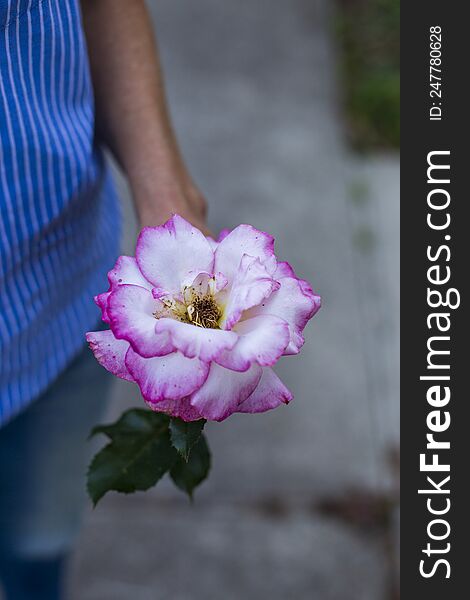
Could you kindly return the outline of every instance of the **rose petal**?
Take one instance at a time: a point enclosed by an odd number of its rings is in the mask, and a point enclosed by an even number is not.
[[[292,277],[296,278],[294,270],[289,263],[285,261],[280,261],[282,262],[277,262],[275,270],[273,277],[278,280],[284,277]]]
[[[144,228],[139,235],[136,248],[136,258],[140,269],[147,279],[152,282],[154,286],[163,290],[170,294],[177,294],[181,292],[183,282],[191,271],[200,272],[213,272],[214,254],[209,243],[206,238],[201,232],[180,216],[175,215],[161,227],[149,228]]]
[[[112,270],[108,271],[109,290],[94,297],[94,301],[102,311],[102,320],[107,323],[111,323],[109,317],[107,310],[107,305],[109,296],[112,290],[121,285],[128,284],[138,285],[151,291],[152,285],[147,281],[138,268],[137,263],[134,257],[124,256],[120,256],[117,260]]]
[[[191,271],[185,281],[183,281],[183,297],[186,298],[188,294],[195,293],[202,296],[209,294],[214,294],[222,290],[228,285],[228,281],[223,274],[219,272],[214,274],[204,272],[196,273]],[[157,298],[158,296],[154,293]]]
[[[211,420],[222,421],[236,411],[239,404],[248,398],[257,386],[262,374],[262,368],[257,365],[252,365],[250,369],[242,373],[223,368],[215,363],[212,363],[209,374],[204,384],[190,398],[191,403],[205,419]]]
[[[218,245],[218,241],[214,240],[212,237],[208,236],[206,236],[206,238],[213,252],[215,252],[216,249]]]
[[[311,319],[319,309],[321,305],[321,297],[314,293],[309,284],[305,281],[297,278],[289,277],[279,278],[280,288],[257,306],[249,310],[243,318],[250,318],[259,315],[268,314],[278,316],[285,320],[289,324],[290,332],[290,341],[284,353],[285,354],[297,354],[304,343],[302,332],[309,319]]]
[[[219,244],[221,242],[230,234],[231,230],[227,228],[225,228],[221,230],[217,239],[217,243]]]
[[[162,357],[144,358],[138,354],[130,347],[127,352],[125,360],[127,368],[139,386],[142,394],[146,401],[150,403],[156,403],[163,400],[180,399],[190,395],[202,385],[208,376],[209,366],[198,359],[189,359],[178,352],[172,353]]]
[[[148,406],[153,410],[157,412],[161,412],[170,415],[170,416],[180,418],[184,421],[189,422],[199,420],[203,418],[195,408],[190,404],[188,396],[184,398],[175,400],[164,400],[157,402],[147,402]]]
[[[99,364],[116,376],[129,381],[134,381],[125,364],[125,356],[130,344],[126,341],[116,339],[111,330],[90,332],[86,333],[86,339]]]
[[[128,340],[136,352],[147,358],[166,355],[174,350],[166,333],[156,333],[155,327],[157,323],[154,313],[163,307],[161,303],[153,297],[151,291],[135,285],[119,285],[110,295],[108,299],[107,310],[112,331],[117,338]]]
[[[127,284],[137,285],[146,289],[151,290],[153,285],[146,279],[139,269],[136,259],[134,257],[124,256],[119,256],[113,269],[108,272],[108,280],[112,289],[116,288],[118,285]]]
[[[274,238],[268,234],[260,231],[249,225],[240,225],[222,238],[215,252],[215,264],[214,269],[221,272],[227,277],[229,281],[232,281],[236,274],[240,265],[243,255],[248,255],[259,259],[261,263],[274,257]]]
[[[107,304],[110,293],[111,292],[105,292],[94,297],[94,300],[97,305],[101,310],[102,316],[102,320],[105,322],[109,324],[109,316],[107,312]]]
[[[162,318],[157,321],[155,329],[156,333],[165,336],[165,339],[169,339],[172,348],[181,351],[187,358],[198,358],[205,362],[211,362],[226,350],[233,348],[237,341],[238,335],[231,331],[222,330],[198,327],[194,325],[168,318]]]
[[[286,404],[290,402],[293,397],[291,393],[285,386],[271,368],[265,368],[257,387],[247,400],[240,404],[238,408],[238,412],[249,413],[260,413],[275,408],[283,403]]]
[[[254,361],[262,366],[272,366],[283,353],[290,340],[289,326],[283,319],[270,315],[261,315],[235,324],[233,331],[239,335],[238,341],[232,350],[227,350],[215,359],[221,366],[238,371],[246,371]]]
[[[217,296],[217,300],[220,304],[225,305],[223,316],[220,323],[222,328],[227,329],[231,329],[235,323],[239,320],[243,312],[259,304],[265,299],[274,291],[279,288],[279,284],[271,276],[264,265],[260,262],[259,258],[244,255],[241,261],[235,277],[231,286],[225,289]]]

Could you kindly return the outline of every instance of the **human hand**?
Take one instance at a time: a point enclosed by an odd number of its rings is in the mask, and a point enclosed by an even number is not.
[[[208,228],[206,220],[207,214],[207,202],[203,195],[186,172],[165,183],[160,183],[155,192],[155,198],[151,201],[136,201],[138,212],[139,223],[141,228],[148,226],[155,227],[165,222],[174,214],[178,214],[190,222],[207,236],[214,237],[212,233]]]

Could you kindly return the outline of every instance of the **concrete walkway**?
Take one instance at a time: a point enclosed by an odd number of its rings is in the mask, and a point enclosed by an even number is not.
[[[200,488],[193,507],[165,481],[150,493],[127,497],[111,495],[90,513],[70,573],[71,600],[282,600],[390,600],[395,576],[394,502],[395,484],[393,451],[398,441],[398,171],[396,157],[367,160],[351,159],[345,151],[341,122],[328,0],[242,0],[230,3],[217,0],[154,0],[151,4],[158,32],[176,127],[193,174],[210,201],[210,226],[215,230],[248,222],[276,235],[278,255],[287,260],[322,294],[324,306],[307,330],[307,342],[300,356],[285,358],[278,371],[296,398],[290,406],[262,416],[237,416],[206,428],[215,460],[210,480]],[[140,405],[135,387],[124,383],[117,385],[113,416],[129,404]],[[135,231],[129,218],[126,242],[128,252]]]

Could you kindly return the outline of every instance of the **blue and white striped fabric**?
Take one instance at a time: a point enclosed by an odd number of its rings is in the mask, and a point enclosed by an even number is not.
[[[118,252],[119,214],[116,194],[101,152],[93,143],[94,118],[92,90],[78,0],[0,0],[0,425],[10,419],[44,390],[55,378],[84,344],[84,333],[94,326],[99,317],[92,297],[105,287],[106,275]]]

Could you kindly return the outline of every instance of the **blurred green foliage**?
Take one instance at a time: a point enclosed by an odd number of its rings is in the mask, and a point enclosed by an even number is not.
[[[398,148],[400,140],[399,112],[400,108],[400,79],[399,75],[400,7],[399,0],[337,0],[337,29],[340,42],[342,68],[345,96],[345,104],[350,138],[354,147],[361,150],[381,148]]]

